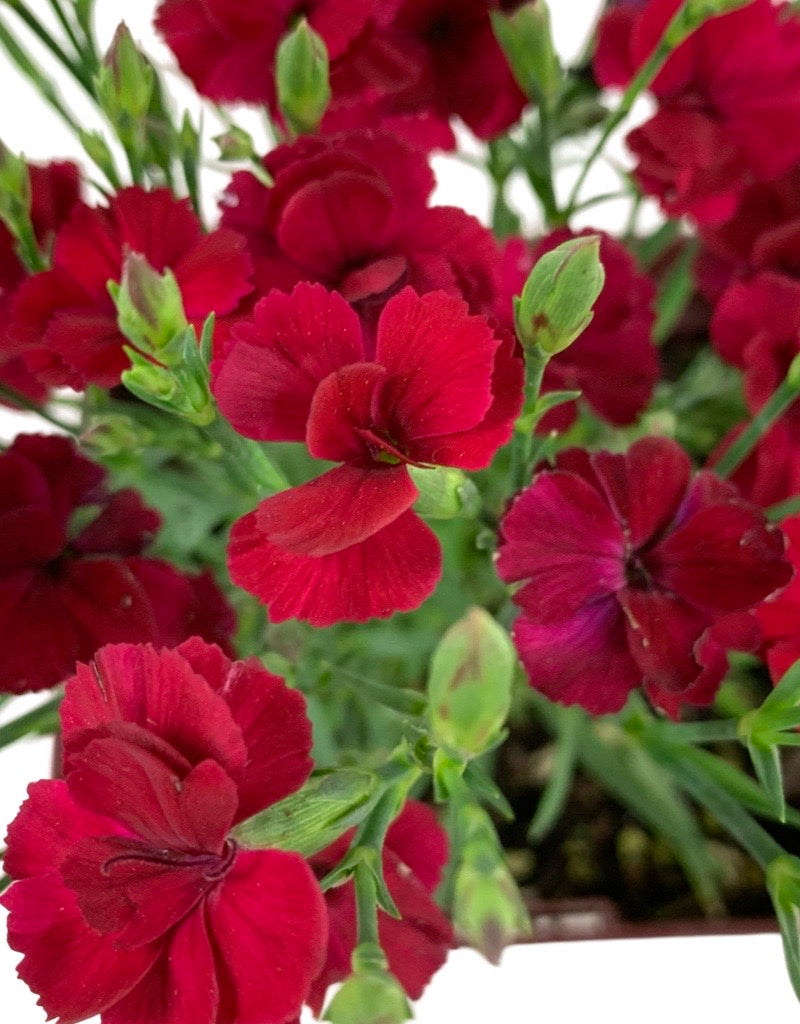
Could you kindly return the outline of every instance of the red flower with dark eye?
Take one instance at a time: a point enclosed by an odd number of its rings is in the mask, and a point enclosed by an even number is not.
[[[0,382],[35,402],[44,402],[49,389],[31,373],[24,358],[25,345],[21,345],[10,328],[10,306],[15,290],[29,275],[18,255],[14,239],[4,224],[0,221]],[[78,167],[70,162],[55,162],[42,166],[28,165],[31,201],[30,211],[31,221],[38,245],[45,253],[49,251],[55,233],[66,221],[79,200],[80,190]],[[0,394],[0,403],[7,401]]]
[[[498,247],[491,233],[474,218],[453,207],[428,207],[427,203],[434,186],[434,177],[423,154],[384,132],[355,131],[329,137],[308,137],[273,151],[263,161],[275,184],[268,190],[249,173],[236,173],[224,199],[222,223],[246,235],[255,262],[257,288],[264,293],[274,287],[289,291],[300,280],[316,281],[340,292],[372,328],[388,299],[408,284],[421,294],[438,289],[463,298],[474,313],[492,312],[496,303]]]
[[[532,684],[555,701],[580,705],[595,714],[619,711],[631,690],[643,683],[653,702],[677,718],[681,703],[709,705],[727,668],[727,649],[757,649],[758,632],[751,608],[789,581],[793,572],[784,558],[781,532],[768,527],[760,510],[741,499],[735,487],[704,470],[692,477],[688,455],[671,439],[646,438],[633,445],[626,455],[571,450],[560,455],[555,470],[541,472],[515,500],[503,521],[497,571],[507,583],[523,583],[512,599],[523,609],[514,626],[514,640]]]
[[[390,972],[399,980],[411,1000],[417,1000],[436,971],[443,965],[454,940],[451,924],[432,897],[448,857],[447,835],[429,806],[410,799],[388,830],[383,850],[383,870],[387,886],[401,916],[398,920],[379,910],[379,938],[387,959]],[[331,927],[325,966],[313,985],[307,1002],[319,1017],[327,987],[349,976],[351,969],[351,955],[356,944],[356,908],[353,882],[329,889],[324,893]],[[331,871],[346,853],[352,837],[351,832],[311,858],[311,866],[320,878]]]
[[[522,239],[512,238],[506,243],[501,266],[503,293],[498,306],[498,318],[505,323],[512,319],[512,296],[520,294],[531,269],[544,254],[571,238],[592,235],[600,236],[600,257],[605,274],[604,287],[593,308],[592,321],[575,342],[548,362],[543,382],[543,392],[558,390],[580,390],[585,400],[598,415],[612,423],[622,425],[632,423],[647,404],[659,376],[657,351],[652,341],[655,287],[651,279],[637,268],[634,258],[622,243],[604,232],[587,229],[577,233],[564,228],[552,232],[530,247]],[[566,429],[575,419],[574,405],[563,405],[544,418],[540,429]]]
[[[484,318],[469,316],[463,302],[438,291],[419,298],[409,287],[388,302],[378,323],[375,345],[344,298],[317,285],[300,284],[290,296],[275,291],[257,305],[253,320],[235,327],[229,353],[214,366],[214,390],[221,411],[242,435],[261,440],[305,441],[312,456],[342,464],[312,481],[269,498],[232,527],[228,564],[233,580],[265,602],[274,621],[298,616],[319,627],[343,620],[360,622],[416,607],[430,594],[440,574],[440,549],[435,535],[410,508],[419,494],[406,466],[443,465],[477,470],[488,465],[498,447],[508,440],[522,401],[522,364],[511,337],[497,338]]]
[[[171,269],[180,287],[187,317],[200,326],[210,312],[229,314],[250,290],[251,263],[242,237],[224,228],[203,236],[199,221],[185,200],[177,200],[166,188],[148,192],[134,186],[115,194],[107,208],[93,208],[80,204],[56,236],[52,269],[34,276],[19,289],[13,304],[14,329],[26,349],[26,357],[33,371],[47,383],[81,388],[91,383],[107,388],[119,383],[120,375],[130,364],[122,348],[126,342],[117,325],[116,309],[107,289],[108,282],[121,280],[123,260],[129,250],[142,254],[159,273]]]
[[[125,645],[104,648],[68,682],[62,711],[65,779],[35,783],[9,831],[5,869],[15,881],[1,901],[9,911],[9,944],[24,955],[18,973],[37,994],[48,1016],[71,1024],[99,1013],[103,1024],[282,1024],[297,1014],[323,961],[327,937],[325,902],[309,867],[298,855],[275,850],[244,850],[230,833],[236,823],[299,789],[310,771],[311,730],[302,696],[254,660],[233,663],[217,648],[195,638],[171,652]]]
[[[78,658],[89,658],[104,642],[147,641],[176,645],[194,632],[228,645],[235,625],[234,614],[208,573],[194,579],[183,575],[166,562],[140,554],[160,526],[159,514],[144,505],[135,490],[107,492],[104,469],[81,456],[71,441],[57,436],[19,436],[0,458],[0,633],[4,654],[0,690],[17,693],[56,685],[69,674]]]
[[[651,87],[660,107],[654,116],[628,137],[628,144],[640,161],[634,173],[644,191],[658,196],[665,210],[672,215],[690,214],[702,223],[718,223],[730,218],[744,189],[754,180],[770,179],[788,170],[800,157],[800,137],[781,128],[800,117],[800,21],[771,0],[754,0],[736,11],[710,19],[672,53]],[[649,57],[682,0],[650,0],[640,11],[614,10],[601,23],[594,67],[599,83],[605,86],[626,85]]]

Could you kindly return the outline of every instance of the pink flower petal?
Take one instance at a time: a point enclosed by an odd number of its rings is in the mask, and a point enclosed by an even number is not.
[[[594,715],[617,712],[623,707],[631,690],[642,682],[642,673],[629,653],[622,610],[614,597],[587,604],[570,619],[543,624],[528,617],[524,611],[513,626],[513,639],[532,686],[550,699],[566,705],[577,704]]]

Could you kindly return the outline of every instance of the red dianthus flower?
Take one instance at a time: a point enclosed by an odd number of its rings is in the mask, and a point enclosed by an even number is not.
[[[514,502],[503,520],[497,572],[508,583],[523,582],[513,599],[523,609],[514,626],[514,640],[532,684],[555,701],[580,705],[595,714],[619,711],[633,688],[644,684],[653,702],[677,718],[681,703],[709,705],[727,668],[727,649],[756,649],[759,635],[751,608],[789,581],[792,569],[784,559],[781,532],[768,527],[760,510],[742,499],[734,486],[703,470],[692,478],[688,456],[673,440],[646,437],[632,446],[626,455],[571,450],[560,456],[555,470],[540,472]]]
[[[107,288],[109,280],[119,282],[125,257],[129,251],[140,253],[160,273],[169,267],[180,287],[187,318],[201,325],[209,313],[228,314],[251,289],[251,265],[244,238],[224,228],[203,236],[200,223],[186,200],[177,200],[167,188],[149,192],[134,186],[114,195],[107,208],[92,208],[80,203],[56,236],[52,269],[36,275],[20,287],[13,304],[14,329],[20,343],[25,345],[29,365],[45,383],[82,388],[91,383],[104,387],[115,386],[130,363],[122,348],[127,342],[118,329],[116,309]]]
[[[69,674],[78,658],[89,658],[101,644],[123,641],[150,641],[175,645],[196,632],[227,645],[235,625],[234,614],[208,573],[192,580],[164,561],[140,555],[161,524],[158,513],[142,504],[138,493],[129,489],[107,493],[104,469],[81,456],[71,441],[60,436],[19,436],[0,458],[0,635],[4,652],[0,691],[19,693],[56,685]]]
[[[795,571],[794,578],[776,598],[759,606],[756,613],[762,633],[764,651],[768,668],[773,682],[777,683],[783,675],[800,657],[800,559],[800,516],[793,516],[781,522],[781,529],[787,540],[786,556]]]
[[[254,660],[231,663],[219,649],[194,638],[174,651],[124,645],[104,648],[68,682],[62,710],[65,780],[35,782],[8,834],[5,869],[16,881],[1,900],[8,911],[9,944],[24,955],[18,972],[37,994],[48,1016],[69,1024],[99,1013],[103,1024],[283,1024],[298,1012],[323,961],[328,930],[323,897],[309,867],[296,853],[242,849],[229,831],[238,822],[300,788],[310,770],[311,731],[302,696]]]
[[[378,919],[379,937],[391,973],[399,980],[411,1000],[417,1000],[436,971],[443,965],[454,940],[451,924],[432,897],[448,857],[447,835],[429,806],[410,799],[388,830],[383,850],[383,872],[390,893],[401,915],[399,920],[379,910]],[[325,966],[313,985],[308,1002],[318,1017],[328,986],[344,979],[351,973],[351,955],[356,944],[356,908],[353,882],[326,890],[325,897],[329,917],[330,933]],[[346,834],[338,841],[312,857],[311,864],[318,877],[323,877],[335,867],[347,851],[352,834]]]
[[[731,216],[745,187],[752,181],[770,179],[788,170],[800,157],[800,136],[784,127],[800,118],[800,21],[769,0],[754,0],[738,10],[710,19],[674,51],[650,88],[660,104],[656,115],[628,136],[628,144],[640,161],[634,173],[644,191],[658,196],[665,210],[672,215],[691,214],[701,223],[719,223]],[[594,66],[599,83],[605,86],[626,85],[650,55],[682,0],[651,0],[639,11],[615,10],[602,20]]]
[[[474,218],[454,207],[427,207],[435,181],[424,154],[384,132],[355,131],[328,137],[308,137],[273,151],[263,161],[275,184],[268,190],[246,171],[235,175],[225,197],[222,223],[246,236],[254,259],[257,288],[264,293],[274,287],[289,291],[300,280],[316,281],[340,292],[372,326],[387,300],[408,284],[420,294],[438,289],[464,298],[473,313],[488,313],[496,303],[498,247],[491,233]]]
[[[5,225],[0,221],[0,381],[35,402],[44,402],[49,389],[31,373],[24,358],[24,349],[10,329],[10,306],[15,290],[28,276],[28,272],[18,255],[15,240]],[[55,233],[66,221],[79,200],[80,186],[78,167],[70,162],[53,162],[43,166],[31,164],[28,168],[31,201],[30,216],[38,246],[45,252],[49,251]],[[5,401],[0,394],[0,402]]]
[[[521,404],[522,365],[510,336],[499,340],[483,318],[469,316],[463,301],[436,291],[420,298],[408,287],[388,302],[378,323],[375,347],[344,298],[317,285],[299,284],[291,295],[273,292],[256,306],[254,320],[235,326],[229,353],[214,366],[214,391],[221,411],[241,434],[258,440],[305,441],[312,456],[342,464],[317,478],[267,499],[232,527],[228,564],[234,581],[265,601],[274,622],[298,616],[319,627],[343,620],[362,621],[416,608],[431,592],[440,574],[440,549],[435,535],[410,508],[419,494],[406,466],[443,465],[477,470],[488,465],[498,447],[507,441]]]

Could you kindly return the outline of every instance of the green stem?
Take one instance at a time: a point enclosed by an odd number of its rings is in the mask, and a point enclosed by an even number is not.
[[[369,943],[380,947],[380,942],[378,928],[378,911],[375,878],[367,865],[362,863],[356,866],[353,877],[354,881],[357,922],[357,945]]]
[[[712,721],[677,723],[662,722],[661,726],[671,739],[681,743],[698,743],[702,744],[721,741],[738,740],[738,723],[734,720],[712,720]]]
[[[60,5],[59,0],[47,0],[50,6],[64,31],[71,43],[77,55],[85,62],[85,56],[83,48],[73,28]]]
[[[687,746],[667,743],[655,730],[647,730],[643,737],[645,746],[656,759],[669,770],[677,784],[683,788],[700,804],[707,809],[741,846],[745,848],[764,869],[785,851],[763,827],[756,822],[728,792],[706,773],[701,759],[695,756],[698,752]]]
[[[778,523],[782,521],[786,518],[800,513],[800,495],[794,495],[793,497],[777,503],[767,508],[765,512],[767,520],[774,523]]]
[[[74,62],[48,31],[27,9],[19,0],[2,0],[12,10],[29,29],[69,72],[90,96],[94,96],[91,83],[82,66]]]
[[[29,216],[25,216],[20,222],[15,225],[15,233],[18,245],[18,253],[28,270],[34,273],[48,269],[48,265],[39,248]]]
[[[722,478],[730,476],[748,456],[762,437],[798,397],[798,387],[791,369],[770,398],[726,451],[713,468],[715,473]]]
[[[28,735],[41,735],[55,732],[59,724],[59,716],[58,711],[63,697],[59,694],[42,705],[0,727],[0,748],[7,746]]]
[[[264,496],[288,489],[290,484],[286,477],[271,461],[259,443],[245,438],[236,433],[222,418],[218,417],[215,421],[203,429],[204,433],[221,447],[231,475],[239,486],[248,493],[254,493],[258,496]]]
[[[4,874],[0,874],[0,895],[12,884],[12,880],[9,876]]]
[[[0,397],[7,400],[14,405],[36,414],[44,420],[61,430],[76,437],[79,432],[77,428],[67,424],[50,414],[44,407],[40,406],[24,395],[4,383],[0,383]]]
[[[521,433],[516,433],[513,441],[511,474],[512,480],[512,493],[519,491],[528,481],[533,455],[535,424]],[[534,347],[526,350],[526,367],[525,400],[521,418],[529,416],[534,412],[540,393],[548,358],[540,349]]]

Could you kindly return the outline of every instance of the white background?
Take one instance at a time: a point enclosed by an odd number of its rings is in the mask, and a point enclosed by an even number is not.
[[[785,975],[778,935],[752,937],[622,940],[599,942],[544,943],[507,949],[501,968],[493,968],[471,950],[456,950],[430,986],[417,1008],[418,1024],[483,1024],[490,1020],[526,1024],[554,1014],[566,1022],[598,1018],[624,1024],[672,1024],[681,1016],[690,1023],[720,1017],[728,1024],[750,1022],[756,1014],[778,1021],[797,1019],[798,1008]],[[0,57],[0,137],[8,147],[38,161],[66,156],[82,162],[80,146],[28,85]],[[0,752],[0,827],[14,817],[29,782],[49,773],[51,740],[26,740]],[[435,167],[440,184],[433,201],[457,205],[486,220],[491,192],[481,171],[451,158],[436,157]],[[153,6],[150,2],[98,0],[98,38],[107,46],[120,17],[125,19],[134,36],[161,67],[172,68],[169,52],[155,39],[150,27]],[[552,0],[554,32],[559,51],[566,61],[581,51],[599,5],[599,0]],[[4,1024],[41,1024],[44,1016],[29,991],[14,976],[15,955],[3,943],[0,947],[0,1018]],[[625,202],[609,202],[575,223],[612,228],[624,222]],[[87,128],[103,126],[97,114],[78,92],[65,84],[62,90]],[[589,180],[586,196],[616,189],[618,179],[610,165],[601,163]],[[174,70],[166,80],[182,107],[195,111],[199,103]],[[0,436],[10,439],[18,429],[49,429],[0,411]],[[205,176],[206,210],[213,216],[214,196],[226,179],[218,170],[208,169]],[[512,194],[526,204],[525,224],[533,232],[540,225],[521,184]],[[50,24],[50,10],[45,0],[27,0],[29,8]],[[612,161],[625,163],[624,147],[618,139],[609,150]],[[43,699],[35,696],[12,704],[14,716]],[[574,172],[566,168],[559,178],[559,190],[568,190]],[[240,118],[251,131],[258,123],[250,112]],[[207,136],[219,130],[213,116],[207,115]],[[31,46],[47,68],[53,66],[33,41]],[[1,17],[17,26],[15,17],[0,4]],[[634,116],[641,118],[647,106],[641,104]],[[654,218],[652,206],[645,216]],[[465,137],[466,148],[475,144]]]

